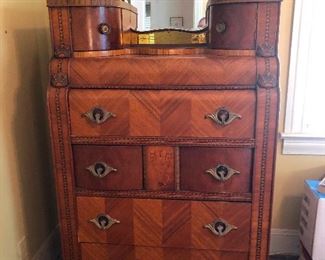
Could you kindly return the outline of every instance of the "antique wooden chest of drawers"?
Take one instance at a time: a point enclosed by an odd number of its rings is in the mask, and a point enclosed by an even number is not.
[[[100,259],[178,260],[217,259],[224,260],[267,259],[269,238],[276,131],[279,101],[277,43],[280,0],[209,0],[207,8],[208,26],[200,31],[163,30],[147,32],[152,35],[178,33],[184,37],[184,43],[172,43],[146,42],[147,33],[137,31],[137,10],[126,2],[118,0],[48,0],[54,56],[50,63],[50,85],[48,91],[48,109],[50,122],[62,244],[63,259],[95,260]]]

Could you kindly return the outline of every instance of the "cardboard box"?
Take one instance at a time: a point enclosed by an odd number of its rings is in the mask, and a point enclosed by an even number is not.
[[[303,200],[301,208],[300,227],[300,238],[303,245],[306,249],[308,253],[313,260],[325,260],[325,194],[318,192],[319,181],[315,180],[305,180],[305,191]]]

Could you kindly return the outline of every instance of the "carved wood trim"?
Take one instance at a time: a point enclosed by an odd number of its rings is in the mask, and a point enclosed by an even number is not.
[[[68,88],[85,89],[121,89],[142,90],[247,90],[256,89],[256,85],[239,85],[235,86],[231,85],[211,85],[203,86],[205,85],[199,86],[175,85],[120,85],[89,85],[85,84],[81,85],[70,84]]]
[[[111,137],[107,136],[93,137],[84,137],[72,136],[71,140],[73,144],[95,144],[100,145],[104,144],[117,145],[169,145],[190,146],[194,146],[227,147],[238,147],[255,148],[255,139],[238,139],[216,138],[199,138],[161,137]]]
[[[91,191],[87,190],[77,189],[76,192],[77,196],[107,197],[114,198],[135,198],[158,199],[168,199],[191,200],[214,201],[221,201],[244,202],[251,202],[252,197],[250,193],[204,193],[196,192],[180,191],[172,192],[150,191]]]
[[[175,189],[176,191],[180,191],[180,152],[179,147],[175,147],[174,150],[175,150],[174,154],[175,153],[174,159],[175,161],[175,165],[174,163],[175,168],[174,173],[175,171]]]
[[[265,187],[266,169],[266,165],[268,146],[269,129],[270,113],[271,100],[270,91],[268,88],[266,91],[266,99],[265,110],[263,136],[262,152],[262,156],[260,176],[260,185],[259,183],[260,189],[258,203],[259,203],[258,212],[257,234],[256,253],[256,260],[260,259],[261,257],[262,238],[264,214]]]
[[[50,18],[51,25],[52,39],[54,55],[57,58],[68,58],[72,56],[71,41],[70,29],[69,27],[70,23],[69,18],[70,20],[69,9],[67,8],[52,8],[49,13],[51,20]]]
[[[54,159],[54,173],[56,181],[60,227],[62,235],[61,238],[61,243],[64,259],[79,259],[79,249],[76,234],[75,211],[75,198],[73,192],[74,183],[73,185],[72,160],[72,153],[69,140],[68,117],[67,109],[66,105],[67,93],[64,89],[54,88],[49,88],[48,93],[48,105],[50,113],[50,120],[52,147]]]
[[[52,86],[60,88],[60,87],[64,87],[68,86],[69,82],[68,77],[68,62],[70,62],[66,59],[53,59],[50,64],[50,81]]]
[[[278,62],[277,58],[258,58],[257,61],[257,85],[262,88],[274,88],[278,87],[278,77],[279,73],[278,71],[279,69]]]
[[[276,56],[277,52],[278,31],[279,15],[279,3],[270,1],[266,2],[262,2],[258,4],[258,18],[257,39],[257,43],[256,52],[257,56],[266,57]]]
[[[251,230],[252,228],[250,258],[252,260],[261,260],[267,259],[268,251],[268,241],[270,229],[272,194],[273,171],[275,158],[276,139],[276,135],[278,115],[278,99],[279,93],[277,88],[267,88],[265,89],[259,89],[257,93],[258,97],[258,101],[257,124],[254,173],[253,178],[253,201]]]

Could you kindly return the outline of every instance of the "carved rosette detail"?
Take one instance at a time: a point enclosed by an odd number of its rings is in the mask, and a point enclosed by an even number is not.
[[[274,46],[268,43],[264,43],[264,44],[257,46],[257,51],[256,49],[257,56],[264,57],[271,57],[276,55],[276,51]]]
[[[57,73],[56,73],[52,75],[51,76],[51,85],[55,87],[66,87],[68,84],[68,75],[64,73],[60,72],[59,72]]]
[[[277,84],[277,80],[275,76],[271,73],[269,72],[258,76],[257,82],[260,87],[269,88],[275,87]]]
[[[54,56],[57,58],[67,58],[71,57],[71,50],[70,46],[65,46],[63,47],[59,47],[54,50]]]

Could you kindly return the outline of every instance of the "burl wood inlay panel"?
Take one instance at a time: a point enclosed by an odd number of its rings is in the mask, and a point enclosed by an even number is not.
[[[183,147],[180,150],[180,189],[187,191],[212,192],[241,192],[250,193],[251,191],[253,156],[253,150],[249,149],[231,148],[207,148]],[[229,179],[224,181],[216,179],[210,174],[205,171],[214,168],[219,165],[225,165],[240,173],[235,174]],[[229,170],[227,174],[231,174]]]
[[[232,91],[149,91],[112,90],[71,90],[69,97],[72,136],[101,136],[105,135],[116,136],[148,136],[215,137],[254,138],[254,130],[256,102],[255,92],[250,90]],[[217,112],[216,110],[223,107],[227,108],[228,110],[241,116],[241,119],[236,119],[228,125],[222,126],[205,117],[206,115]],[[99,124],[92,122],[83,115],[87,112],[91,111],[94,107],[99,107],[109,112],[115,113],[116,117],[109,118],[106,122]],[[237,99],[240,94],[241,98]]]
[[[251,205],[247,203],[203,202],[163,200],[119,199],[92,198],[86,197],[78,197],[77,200],[79,229],[78,234],[79,242],[107,243],[117,245],[134,245],[139,246],[205,249],[225,251],[248,252],[250,232],[250,223]],[[211,223],[218,219],[222,219],[238,228],[223,236],[219,237],[203,226]],[[88,220],[95,218],[98,214],[107,214],[111,217],[120,221],[120,224],[115,224],[107,230],[101,230]]]
[[[82,243],[81,246],[82,260],[96,260],[100,259],[107,260],[133,260],[137,259],[142,260],[154,260],[158,259],[163,260],[228,260],[248,260],[248,253],[232,252],[227,252],[208,250],[183,249],[173,248],[162,248],[148,247],[126,246],[118,246],[107,244],[96,244]]]
[[[171,191],[175,190],[175,149],[177,148],[166,146],[149,146],[144,148],[144,157],[145,167],[144,169],[145,187],[146,190],[159,191]]]
[[[142,151],[142,147],[136,146],[100,146],[74,145],[73,149],[76,185],[79,188],[98,190],[139,190],[143,189]],[[91,171],[86,168],[94,166],[95,173],[99,170],[99,174],[105,172],[105,167],[112,167],[117,171],[112,171],[102,178],[94,176]]]

